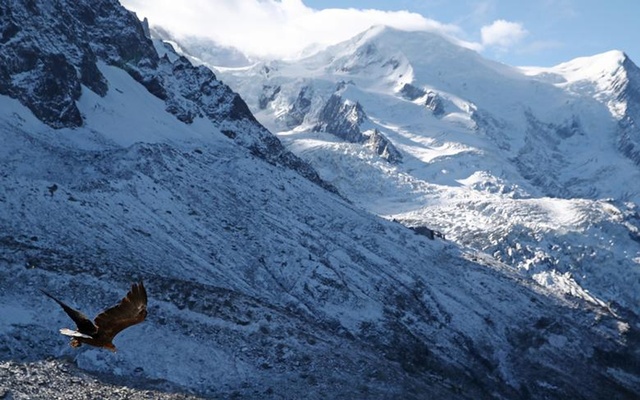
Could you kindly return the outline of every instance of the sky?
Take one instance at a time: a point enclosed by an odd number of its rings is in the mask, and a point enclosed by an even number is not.
[[[589,56],[612,50],[625,51],[636,64],[640,64],[640,1],[634,0],[393,0],[126,0],[119,0],[124,6],[137,13],[139,18],[147,17],[152,25],[162,26],[177,37],[194,36],[207,37],[224,46],[235,47],[252,57],[293,58],[303,53],[306,49],[333,44],[346,40],[374,25],[387,25],[406,30],[422,30],[436,32],[478,52],[487,58],[515,66],[552,66],[578,57]]]

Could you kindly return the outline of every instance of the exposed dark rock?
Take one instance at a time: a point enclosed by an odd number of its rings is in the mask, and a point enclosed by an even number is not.
[[[445,235],[442,232],[434,230],[425,226],[415,226],[409,228],[414,231],[417,234],[419,234],[427,237],[432,240],[436,238],[445,239]]]
[[[19,26],[14,23],[12,22],[14,21],[7,21],[2,27],[2,35],[0,39],[0,43],[6,43],[16,35],[20,30]]]
[[[360,143],[370,148],[384,159],[391,163],[399,163],[402,159],[402,155],[388,139],[380,131],[376,129],[367,133],[361,131],[360,127],[367,117],[361,105],[357,102],[345,101],[339,94],[333,94],[327,101],[317,117],[317,122],[313,129],[317,131],[330,133],[350,143]]]
[[[90,49],[83,54],[79,67],[81,78],[81,83],[99,95],[103,97],[108,93],[108,83],[96,64],[96,59],[95,55]]]
[[[406,99],[412,101],[416,100],[417,99],[426,95],[426,91],[411,84],[406,83],[403,86],[400,90],[401,95]]]
[[[0,7],[0,24],[3,28],[3,45],[0,49],[0,63],[3,67],[0,73],[0,92],[17,99],[30,109],[40,119],[54,128],[77,127],[83,124],[82,117],[75,103],[81,93],[81,83],[103,97],[108,90],[106,81],[96,65],[98,58],[111,65],[128,66],[129,71],[136,71],[138,66],[153,65],[157,64],[157,56],[150,41],[144,38],[143,31],[136,17],[115,2],[108,0],[100,0],[89,5],[83,2],[57,0],[52,2],[35,1],[3,3]]]
[[[318,115],[318,121],[314,128],[315,131],[328,132],[348,142],[355,143],[362,143],[365,139],[360,129],[360,125],[365,121],[366,115],[360,104],[348,101],[344,101],[340,95],[333,94],[327,101]]]
[[[442,116],[445,112],[444,106],[442,100],[438,94],[430,91],[427,93],[427,97],[425,101],[425,106],[432,111],[434,116]]]
[[[364,135],[367,136],[366,145],[371,148],[379,155],[384,159],[391,163],[398,163],[402,161],[402,155],[389,140],[386,136],[376,129],[369,134]]]
[[[304,119],[308,113],[310,109],[311,103],[311,99],[313,95],[313,89],[308,86],[304,86],[300,91],[297,96],[295,101],[290,106],[288,111],[285,116],[285,123],[288,128],[293,128],[303,123]]]
[[[281,87],[276,85],[275,87],[268,85],[264,85],[262,92],[259,99],[259,109],[264,110],[271,102],[275,100],[276,96],[280,93]]]
[[[34,113],[42,121],[54,127],[77,127],[82,125],[83,121],[75,102],[80,96],[81,91],[80,82],[74,68],[63,54],[50,54],[41,56],[33,72],[37,77],[35,81],[24,86],[14,87],[19,93],[19,100],[23,101]]]
[[[426,96],[424,105],[436,116],[442,116],[445,112],[443,103],[440,97],[437,93],[431,91],[427,91],[423,89],[407,83],[400,89],[400,93],[406,100],[414,101],[418,99]]]

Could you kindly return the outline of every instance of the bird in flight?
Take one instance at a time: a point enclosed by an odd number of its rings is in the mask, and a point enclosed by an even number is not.
[[[116,348],[112,341],[117,334],[123,330],[144,320],[147,314],[147,294],[142,282],[133,285],[125,297],[116,305],[105,310],[96,316],[93,322],[82,313],[70,307],[50,294],[41,289],[44,294],[57,302],[75,323],[77,327],[76,331],[66,328],[60,329],[60,333],[72,337],[70,343],[71,347],[79,347],[83,344],[105,348],[115,352]]]

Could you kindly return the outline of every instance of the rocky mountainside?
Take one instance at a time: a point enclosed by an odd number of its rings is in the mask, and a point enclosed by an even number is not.
[[[312,164],[321,176],[356,204],[376,214],[412,227],[438,231],[457,244],[477,248],[516,268],[552,290],[582,297],[594,303],[617,304],[635,311],[640,303],[640,186],[628,184],[640,180],[640,168],[637,164],[640,73],[638,67],[622,52],[617,51],[575,60],[550,68],[516,68],[490,61],[437,35],[424,32],[404,32],[377,26],[351,39],[296,61],[267,61],[240,68],[211,67],[244,98],[259,120],[279,136],[288,148]],[[367,132],[379,132],[395,155],[392,162],[354,138]]]
[[[43,396],[63,398],[76,389],[79,395],[135,398],[144,395],[186,399],[186,394],[215,398],[437,398],[460,399],[497,398],[636,398],[640,392],[639,319],[628,310],[552,292],[484,253],[422,236],[398,223],[374,216],[336,194],[304,163],[287,151],[248,111],[242,100],[203,67],[195,67],[149,40],[138,20],[113,0],[33,0],[0,4],[2,91],[0,98],[0,227],[0,394],[10,398],[34,397],[31,386],[43,386]],[[57,330],[71,324],[61,309],[37,290],[42,287],[91,316],[121,298],[132,281],[143,279],[149,293],[149,316],[145,322],[123,331],[116,339],[117,353],[90,348],[72,349]],[[33,55],[20,59],[26,48]]]
[[[290,153],[268,131],[258,124],[242,99],[218,80],[210,69],[203,67],[194,67],[184,58],[170,60],[166,57],[160,58],[144,28],[135,15],[122,7],[116,2],[108,0],[90,3],[60,0],[52,1],[9,2],[0,9],[2,38],[3,45],[0,49],[0,94],[15,98],[32,111],[36,117],[53,128],[75,128],[83,126],[85,122],[78,105],[83,86],[104,98],[110,87],[97,64],[101,63],[124,70],[154,96],[165,103],[167,112],[174,114],[180,121],[190,124],[197,118],[205,118],[215,122],[222,132],[261,157],[273,162],[290,166],[317,183],[323,185],[313,170]]]

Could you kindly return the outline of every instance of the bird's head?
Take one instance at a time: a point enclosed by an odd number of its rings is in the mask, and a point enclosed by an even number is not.
[[[104,345],[104,349],[105,348],[115,353],[117,350],[114,344],[112,343],[108,343]]]

